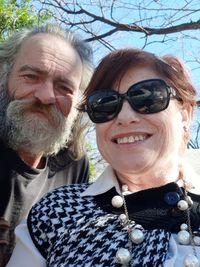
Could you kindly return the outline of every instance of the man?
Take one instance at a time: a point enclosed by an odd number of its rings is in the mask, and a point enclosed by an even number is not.
[[[54,25],[47,25],[29,30],[25,29],[16,33],[0,45],[0,164],[1,171],[0,178],[0,215],[1,219],[0,238],[2,244],[7,244],[5,254],[10,255],[14,245],[14,228],[27,214],[32,205],[49,190],[64,184],[85,182],[88,178],[88,160],[84,157],[83,142],[81,133],[84,129],[77,111],[77,106],[81,98],[81,93],[88,84],[92,72],[91,51],[87,45],[71,32],[65,31]],[[9,225],[8,238],[4,234]],[[2,261],[4,256],[0,255]]]

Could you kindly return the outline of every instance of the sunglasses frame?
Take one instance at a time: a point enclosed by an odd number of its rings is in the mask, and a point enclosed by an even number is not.
[[[107,90],[95,90],[92,94],[88,96],[87,101],[85,106],[85,110],[87,113],[90,119],[95,123],[103,123],[112,120],[118,115],[122,108],[124,100],[127,100],[130,105],[134,111],[138,112],[138,113],[147,115],[150,114],[154,114],[160,112],[164,110],[168,107],[170,100],[170,99],[175,98],[180,100],[181,99],[177,97],[176,92],[173,88],[168,85],[167,84],[164,80],[160,79],[147,79],[134,84],[130,86],[126,92],[127,93],[120,94],[120,93],[116,91],[111,89]],[[131,99],[129,95],[130,94],[130,90],[139,85],[148,82],[159,82],[162,86],[162,88],[165,88],[167,95],[166,99],[166,103],[163,107],[163,108],[153,112],[145,112],[147,111],[142,112],[137,109]],[[106,117],[99,119],[98,119],[92,114],[94,113],[89,102],[90,98],[94,96],[96,94],[102,92],[114,92],[114,94],[118,97],[119,101],[119,102],[115,111],[111,117],[110,118]]]

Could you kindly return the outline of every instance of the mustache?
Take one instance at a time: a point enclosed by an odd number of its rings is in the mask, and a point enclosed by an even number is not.
[[[34,99],[26,99],[22,100],[15,100],[11,101],[9,105],[13,107],[17,113],[25,115],[31,112],[38,112],[44,114],[45,117],[53,127],[58,127],[62,120],[64,120],[64,116],[63,115],[57,108],[54,104],[45,105],[38,101]],[[9,112],[9,108],[8,106],[8,110]]]

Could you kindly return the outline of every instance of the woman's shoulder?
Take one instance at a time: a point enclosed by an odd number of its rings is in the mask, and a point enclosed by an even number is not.
[[[48,250],[50,249],[50,244],[52,244],[53,240],[59,238],[59,233],[63,233],[67,229],[73,226],[74,221],[79,217],[83,216],[83,212],[88,209],[88,203],[93,203],[92,201],[88,201],[88,198],[82,198],[81,193],[90,185],[85,183],[86,184],[74,184],[60,187],[48,193],[38,202],[33,206],[29,213],[27,221],[27,225],[33,242],[40,252],[44,257],[48,254]]]
[[[200,176],[200,149],[187,149],[186,153],[185,154],[184,159],[192,166],[196,173]]]
[[[74,202],[77,202],[80,197],[81,199],[81,194],[88,188],[89,184],[90,183],[85,183],[81,184],[74,184],[63,186],[61,186],[49,192],[42,197],[32,208],[30,214],[36,212],[34,211],[40,212],[42,208],[44,215],[44,211],[48,209],[56,209],[54,208],[58,206],[61,208],[67,208],[67,206],[74,205]]]
[[[74,217],[80,209],[86,209],[87,203],[90,202],[81,196],[85,189],[90,185],[86,183],[84,184],[73,184],[59,187],[48,193],[37,202],[31,209],[29,213],[27,221],[28,227],[32,232],[34,228],[35,229],[47,229],[52,230],[52,225],[56,224],[60,224],[62,220],[69,223],[73,223]]]

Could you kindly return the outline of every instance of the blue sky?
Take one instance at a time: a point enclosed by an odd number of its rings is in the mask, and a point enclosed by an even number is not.
[[[184,13],[179,12],[178,9],[184,5],[186,5],[186,0],[181,0],[177,1],[171,0],[142,1],[146,11],[140,12],[136,9],[131,9],[130,7],[135,3],[140,1],[133,0],[131,1],[117,1],[123,3],[123,2],[130,3],[129,8],[125,8],[124,5],[115,9],[116,10],[113,15],[116,20],[120,21],[120,23],[130,23],[132,17],[134,22],[139,22],[141,26],[148,26],[156,28],[162,24],[163,26],[170,25],[169,21],[176,25],[190,21],[197,21],[200,19],[199,0],[189,1],[192,3],[187,7],[188,11]],[[148,37],[146,47],[145,45],[145,50],[161,55],[166,54],[174,54],[182,58],[187,64],[193,78],[194,82],[200,92],[200,81],[199,77],[200,67],[200,30],[196,30],[194,31],[185,31],[181,33],[174,33],[164,37],[160,35],[153,35]],[[118,32],[118,33],[107,38],[106,39],[107,42],[112,44],[115,48],[130,47],[136,47],[143,48],[146,41],[144,34],[131,32]],[[95,62],[97,62],[109,51],[97,43],[93,43],[95,54]],[[96,23],[94,29],[98,32],[105,32],[110,28],[102,23]],[[87,6],[88,10],[96,14],[100,14],[100,10],[92,6]],[[161,3],[166,11],[157,11],[158,7]],[[104,11],[105,16],[110,17],[110,8]],[[173,16],[175,8],[177,11],[175,17]],[[166,20],[163,19],[164,12],[166,12],[165,16]],[[194,58],[198,58],[199,62],[195,61]],[[197,13],[192,10],[199,10]],[[89,1],[80,1],[86,3]]]

